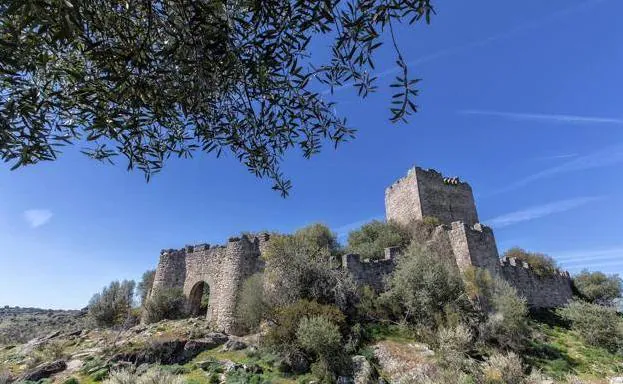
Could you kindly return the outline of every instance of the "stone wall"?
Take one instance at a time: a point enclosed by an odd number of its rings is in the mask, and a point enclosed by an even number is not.
[[[442,174],[434,170],[426,170],[416,167],[409,170],[406,176],[397,181],[385,190],[386,219],[406,225],[415,220],[420,220],[426,217],[436,217],[443,223],[448,225],[455,221],[462,221],[472,226],[479,221],[471,187],[467,183],[459,181],[458,178],[444,178]]]
[[[512,285],[517,290],[519,295],[525,297],[530,307],[535,308],[549,308],[562,306],[572,299],[573,294],[572,289],[572,282],[568,272],[557,271],[553,276],[540,276],[526,263],[514,258],[502,258],[500,262],[502,277]]]
[[[449,228],[444,226],[443,229],[448,235],[453,253],[460,270],[464,270],[470,266],[487,269],[494,276],[500,274],[499,256],[493,231],[489,228],[478,223],[470,226],[462,222],[453,222]]]
[[[162,250],[151,294],[155,293],[164,288],[180,287],[188,299],[199,284],[208,283],[210,290],[210,298],[206,317],[215,329],[229,333],[236,333],[238,329],[235,319],[235,309],[240,288],[245,279],[254,273],[263,269],[263,264],[260,258],[261,250],[269,239],[267,234],[260,235],[244,235],[239,238],[231,238],[225,246],[219,246],[211,247],[206,244],[194,246],[188,246],[180,250]]]
[[[352,254],[342,255],[342,268],[349,272],[355,282],[361,286],[369,286],[377,292],[381,292],[385,290],[385,277],[392,273],[395,267],[395,260],[399,250],[398,246],[385,249],[385,258],[378,260],[361,259],[360,255]]]

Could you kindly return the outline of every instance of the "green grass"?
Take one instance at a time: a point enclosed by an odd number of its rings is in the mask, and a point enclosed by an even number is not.
[[[535,336],[527,353],[523,356],[528,364],[540,370],[545,374],[557,380],[561,380],[570,375],[575,375],[582,379],[590,380],[601,379],[608,377],[619,376],[623,375],[623,356],[611,353],[602,348],[586,345],[576,333],[561,325],[532,322]]]

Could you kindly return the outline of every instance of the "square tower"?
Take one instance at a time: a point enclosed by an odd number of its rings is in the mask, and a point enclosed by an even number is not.
[[[407,225],[415,220],[421,220],[425,217],[436,217],[444,224],[450,224],[456,221],[461,221],[470,226],[478,223],[478,216],[471,187],[466,183],[454,178],[444,178],[441,173],[434,170],[426,170],[416,167],[409,170],[407,176],[400,179],[385,190],[385,197],[386,217],[388,221],[394,221],[400,224]]]

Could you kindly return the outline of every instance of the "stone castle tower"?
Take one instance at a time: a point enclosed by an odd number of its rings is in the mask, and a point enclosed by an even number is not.
[[[500,259],[494,235],[492,229],[480,224],[471,187],[457,178],[445,178],[439,172],[416,167],[385,190],[386,220],[406,225],[428,217],[435,217],[442,223],[434,230],[433,239],[447,243],[459,269],[463,271],[471,267],[484,268],[492,274],[503,278],[516,288],[519,294],[525,297],[529,305],[536,308],[561,306],[572,298],[571,280],[568,272],[558,272],[551,276],[538,276],[529,265],[514,259]],[[191,313],[199,315],[204,286],[208,285],[210,290],[207,318],[214,329],[236,334],[237,328],[235,312],[239,291],[245,279],[264,268],[261,255],[269,239],[268,233],[231,238],[226,245],[212,246],[206,244],[186,247],[178,250],[162,250],[150,296],[165,288],[181,288],[188,301],[188,307]],[[385,258],[381,260],[363,260],[359,255],[349,254],[343,256],[341,267],[350,273],[357,284],[370,286],[378,291],[384,290],[385,277],[394,270],[396,258],[401,249],[394,247],[385,250]]]
[[[502,277],[517,289],[518,293],[524,297],[530,306],[536,308],[562,306],[573,297],[569,273],[560,271],[550,276],[538,276],[528,264],[514,259],[500,259],[494,235],[492,229],[479,223],[477,212],[471,187],[457,178],[445,178],[437,171],[414,167],[403,177],[385,190],[386,217],[388,221],[392,220],[403,225],[408,225],[415,220],[421,220],[425,217],[436,217],[442,224],[435,231],[433,238],[444,240],[450,244],[459,269],[463,271],[471,267],[487,269],[493,276]]]

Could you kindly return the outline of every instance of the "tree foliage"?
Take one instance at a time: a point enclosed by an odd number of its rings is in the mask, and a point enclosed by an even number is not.
[[[398,260],[396,268],[389,280],[389,289],[384,295],[384,300],[388,302],[403,322],[435,328],[443,323],[439,320],[449,311],[460,311],[470,306],[459,271],[453,260],[449,260],[430,250],[416,243],[412,243]]]
[[[393,25],[404,21],[413,24],[421,20],[428,22],[434,11],[430,0],[299,1],[129,0],[7,0],[0,5],[0,157],[14,168],[56,158],[63,145],[80,143],[85,146],[83,152],[94,159],[112,161],[116,155],[124,155],[129,169],[137,167],[148,177],[160,170],[171,155],[188,157],[198,150],[219,156],[225,151],[230,152],[255,175],[272,179],[276,190],[286,195],[292,184],[280,171],[280,162],[288,150],[298,147],[306,158],[318,153],[326,140],[336,145],[354,136],[354,130],[334,113],[333,104],[323,97],[323,90],[352,84],[363,98],[376,90],[376,78],[373,74],[376,50],[388,39],[395,50],[399,74],[391,85],[396,91],[391,100],[391,121],[401,121],[416,110],[417,82],[400,52]],[[315,63],[310,57],[310,45],[320,39],[330,40],[329,56],[326,62]]]
[[[573,281],[575,286],[583,297],[583,298],[592,303],[607,305],[612,304],[614,300],[621,297],[622,293],[622,279],[617,275],[607,275],[602,272],[589,272],[588,270],[584,270],[579,274],[573,277]]]
[[[578,332],[585,342],[593,345],[602,347],[612,352],[620,351],[623,346],[623,321],[620,316],[614,308],[589,303],[581,301],[575,301],[570,303],[566,306],[558,310],[558,314],[563,318],[571,322],[572,329]]]
[[[145,301],[143,308],[143,318],[146,323],[152,323],[167,319],[177,319],[185,317],[187,314],[187,301],[181,288],[169,288],[158,290]]]
[[[536,252],[529,252],[519,247],[513,247],[505,252],[503,256],[509,258],[515,258],[521,261],[527,262],[538,275],[545,276],[550,276],[556,273],[557,269],[557,264],[553,258],[545,254]]]
[[[334,257],[337,247],[335,236],[326,226],[315,224],[297,231],[294,235],[277,235],[272,237],[263,256],[266,262],[265,273],[264,277],[267,285],[267,299],[272,307],[279,307],[291,304],[302,299],[315,300],[323,304],[334,304],[346,311],[353,307],[352,299],[355,289],[354,283],[346,272],[338,269]]]
[[[139,298],[141,305],[145,302],[150,292],[153,285],[154,280],[156,271],[152,269],[147,271],[143,273],[141,280],[137,285],[136,289],[138,298]]]
[[[135,282],[126,280],[121,282],[117,281],[112,282],[100,292],[95,294],[91,299],[88,306],[88,313],[98,326],[104,326],[109,327],[123,324],[129,317],[132,306],[134,294]]]
[[[360,229],[350,232],[348,238],[348,246],[347,251],[351,253],[358,254],[365,258],[374,259],[380,259],[384,257],[384,250],[388,247],[408,245],[409,239],[407,232],[396,224],[391,222],[383,222],[375,220],[363,225]]]

